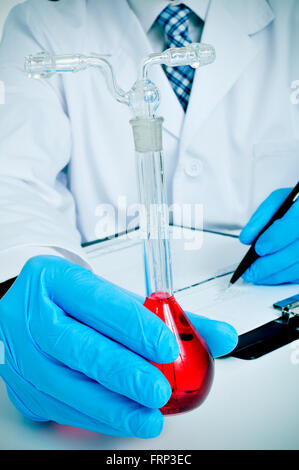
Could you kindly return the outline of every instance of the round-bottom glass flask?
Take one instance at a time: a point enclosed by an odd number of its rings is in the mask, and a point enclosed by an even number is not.
[[[166,293],[158,292],[150,295],[146,300],[144,305],[166,323],[175,336],[179,345],[180,355],[173,363],[167,364],[155,364],[168,380],[172,389],[172,394],[170,400],[160,411],[165,415],[176,414],[192,410],[200,405],[205,399],[208,394],[212,384],[214,375],[214,361],[203,338],[196,331],[180,306],[174,297]]]

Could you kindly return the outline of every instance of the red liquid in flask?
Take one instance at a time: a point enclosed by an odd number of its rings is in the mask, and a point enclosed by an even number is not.
[[[168,402],[160,411],[165,415],[176,414],[192,410],[200,405],[204,400],[208,394],[212,384],[214,373],[214,362],[210,354],[207,346],[204,340],[196,331],[182,309],[177,302],[174,297],[162,292],[158,292],[150,295],[145,301],[144,306],[154,313],[162,320],[163,320],[174,334],[179,345],[180,351],[179,357],[172,363],[168,364],[153,364],[165,375],[171,386],[172,390],[172,394]]]

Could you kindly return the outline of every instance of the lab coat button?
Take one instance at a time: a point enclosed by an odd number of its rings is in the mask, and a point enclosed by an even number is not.
[[[185,167],[185,173],[189,176],[194,178],[198,176],[201,173],[202,169],[202,163],[198,159],[192,158],[187,162],[187,163]]]

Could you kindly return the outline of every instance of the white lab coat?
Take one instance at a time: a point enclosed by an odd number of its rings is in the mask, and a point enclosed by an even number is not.
[[[54,77],[46,81],[27,80],[22,70],[24,56],[42,50],[57,53],[109,54],[121,87],[127,91],[136,79],[136,70],[141,58],[152,51],[150,43],[137,18],[124,0],[79,0],[52,2],[45,0],[29,0],[13,9],[7,22],[0,50],[0,77],[6,88],[6,101],[0,108],[0,281],[17,274],[25,259],[34,254],[52,251],[75,256],[84,263],[80,243],[92,240],[101,235],[100,204],[117,204],[119,196],[126,196],[128,205],[137,201],[133,140],[129,123],[130,111],[111,97],[100,72],[96,70]],[[299,106],[294,99],[294,81],[299,79],[299,1],[293,0],[211,0],[201,41],[215,45],[217,56],[215,63],[196,72],[186,117],[163,71],[157,67],[151,72],[151,79],[160,87],[162,102],[158,113],[164,117],[164,142],[166,171],[170,203],[203,203],[205,228],[216,230],[240,230],[260,202],[274,189],[295,184],[299,173]]]

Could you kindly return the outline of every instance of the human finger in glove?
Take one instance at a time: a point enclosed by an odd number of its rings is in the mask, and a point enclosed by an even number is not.
[[[292,205],[285,215],[273,223],[258,239],[255,245],[255,250],[259,257],[247,270],[242,277],[245,281],[257,284],[274,285],[288,283],[299,283],[299,197]],[[240,241],[245,244],[251,244],[255,239],[287,197],[292,190],[291,188],[283,188],[275,191],[264,201],[253,215],[248,223],[244,228],[240,235]]]

